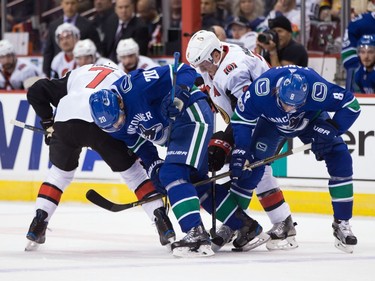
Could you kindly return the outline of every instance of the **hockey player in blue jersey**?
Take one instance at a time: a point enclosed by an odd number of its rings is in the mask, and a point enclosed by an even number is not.
[[[367,12],[357,16],[349,23],[344,35],[342,44],[341,57],[344,66],[347,72],[346,83],[346,89],[353,91],[353,79],[355,68],[359,67],[360,63],[357,52],[358,41],[359,41],[362,35],[369,34],[375,34],[375,12]]]
[[[354,78],[356,87],[355,88],[356,92],[367,94],[375,94],[375,34],[370,35],[363,35],[358,43],[358,55],[360,59],[361,63],[360,67],[356,70]]]
[[[357,238],[353,235],[349,222],[352,216],[353,201],[352,166],[352,158],[345,143],[340,135],[346,132],[356,120],[360,113],[360,106],[353,93],[327,81],[311,69],[294,66],[285,66],[270,69],[253,82],[239,100],[231,120],[234,132],[235,144],[230,165],[232,181],[231,186],[231,194],[236,198],[240,205],[247,206],[250,201],[247,196],[250,191],[241,187],[255,187],[263,175],[264,167],[255,168],[251,171],[243,169],[247,162],[251,162],[271,156],[275,153],[280,142],[285,138],[292,138],[297,137],[305,144],[312,143],[312,151],[318,161],[325,161],[330,178],[328,184],[332,202],[334,221],[332,225],[335,238],[335,246],[343,251],[353,252],[353,245],[357,245]],[[334,112],[333,118],[329,116],[327,112]]]
[[[211,189],[209,184],[196,189],[192,182],[197,182],[207,178],[208,168],[208,144],[213,133],[213,114],[204,94],[193,86],[196,78],[196,71],[188,65],[180,64],[176,76],[175,97],[173,101],[171,95],[173,76],[172,66],[168,65],[147,70],[136,70],[116,81],[109,90],[102,90],[91,95],[90,100],[91,110],[95,123],[114,137],[123,140],[141,159],[154,183],[167,193],[174,213],[180,225],[183,232],[188,234],[181,240],[172,243],[173,255],[182,257],[189,256],[209,256],[214,254],[211,248],[211,242],[202,222],[200,214],[200,198],[205,194],[211,197],[206,191]],[[249,243],[253,238],[262,233],[262,229],[257,222],[253,220],[237,207],[239,211],[228,218],[227,224],[232,228],[244,234],[235,242],[241,248]],[[168,147],[165,162],[159,158],[158,152],[154,144]],[[228,195],[228,190],[217,185],[217,197],[221,199]],[[211,213],[211,199],[203,201],[202,206]],[[229,203],[233,205],[237,203],[233,200]]]

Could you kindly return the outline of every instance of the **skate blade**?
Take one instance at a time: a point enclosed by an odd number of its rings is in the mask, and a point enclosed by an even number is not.
[[[172,254],[173,256],[183,258],[196,258],[213,256],[215,254],[211,248],[211,246],[209,245],[202,245],[196,250],[192,250],[188,247],[178,247],[173,249]]]
[[[344,244],[339,240],[336,238],[334,244],[336,248],[346,253],[351,253],[349,254],[353,253],[354,247],[353,245],[348,245]]]
[[[172,253],[172,246],[171,248],[172,243],[176,241],[176,237],[175,236],[173,237],[168,238],[169,243],[168,243],[164,245],[161,246],[164,246],[170,254],[171,251]]]
[[[247,244],[242,247],[238,248],[232,248],[232,251],[237,252],[246,252],[258,247],[263,244],[267,242],[270,238],[271,237],[267,234],[263,232],[262,232]]]
[[[37,243],[34,241],[28,241],[28,242],[25,248],[25,251],[36,251],[39,247],[42,244]]]
[[[267,242],[266,247],[269,251],[280,250],[290,250],[294,249],[298,247],[298,244],[296,240],[295,241],[295,236],[291,236],[284,239],[271,239],[268,241]]]

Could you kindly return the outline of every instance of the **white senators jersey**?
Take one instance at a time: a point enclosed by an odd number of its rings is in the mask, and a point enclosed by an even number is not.
[[[56,111],[55,122],[61,121],[62,122],[73,119],[80,119],[89,122],[93,122],[91,115],[89,103],[89,98],[91,94],[99,90],[109,88],[113,82],[114,82],[126,74],[122,71],[113,63],[101,65],[97,64],[93,65],[94,64],[85,65],[72,71],[68,79],[67,86],[67,94],[60,100]]]
[[[59,52],[53,59],[51,63],[51,78],[60,78],[64,77],[67,72],[76,68],[77,66],[76,62],[75,62],[74,58],[70,60],[66,55],[64,52]]]
[[[201,74],[204,80],[206,87],[209,91],[210,96],[217,109],[221,114],[225,122],[228,124],[233,113],[233,99],[237,100],[246,90],[251,83],[262,74],[269,69],[269,66],[263,57],[252,52],[237,45],[229,44],[222,42],[224,51],[221,63],[213,79],[207,72]]]
[[[17,58],[17,60],[16,65],[14,70],[8,78],[6,75],[3,69],[0,68],[1,69],[0,76],[0,89],[10,90],[17,89],[24,89],[24,87],[23,83],[26,79],[31,77],[42,76],[40,72],[35,65],[30,62],[27,60],[21,58]]]

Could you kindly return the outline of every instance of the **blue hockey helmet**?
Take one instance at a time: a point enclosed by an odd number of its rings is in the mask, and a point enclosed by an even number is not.
[[[292,107],[295,109],[292,111],[288,111],[293,114],[297,109],[301,107],[305,104],[308,94],[308,86],[306,78],[300,74],[292,73],[285,76],[282,80],[279,87],[278,94],[278,99],[284,104],[290,107]]]
[[[370,34],[372,35],[367,34],[362,36],[361,37],[358,42],[357,46],[358,48],[367,47],[375,47],[375,34]]]
[[[90,97],[89,101],[91,112],[91,114],[96,125],[100,127],[104,132],[112,133],[120,130],[123,126],[125,122],[125,115],[123,107],[123,103],[121,95],[115,92],[110,90],[103,89],[93,93]]]

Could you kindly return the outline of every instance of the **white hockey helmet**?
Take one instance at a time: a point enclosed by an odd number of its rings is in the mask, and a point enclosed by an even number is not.
[[[89,39],[84,39],[86,40],[81,40],[76,43],[74,47],[73,52],[74,57],[90,56],[90,55],[95,57],[96,55],[97,50],[95,44]]]
[[[70,23],[64,23],[60,25],[59,25],[56,30],[55,33],[55,40],[58,45],[59,41],[59,36],[65,32],[67,33],[71,33],[74,36],[79,40],[80,38],[80,32],[78,28],[72,24]]]
[[[4,40],[0,40],[0,56],[4,56],[10,54],[15,54],[15,49],[12,43],[9,41],[5,39]]]
[[[139,46],[135,40],[131,38],[126,39],[120,40],[117,46],[116,52],[118,57],[120,57],[134,54],[139,55]]]
[[[186,54],[186,58],[192,66],[196,67],[204,61],[206,60],[210,62],[215,64],[211,55],[214,50],[216,50],[222,53],[222,44],[215,34],[213,32],[204,30],[200,30],[193,35],[190,39],[187,47]]]

